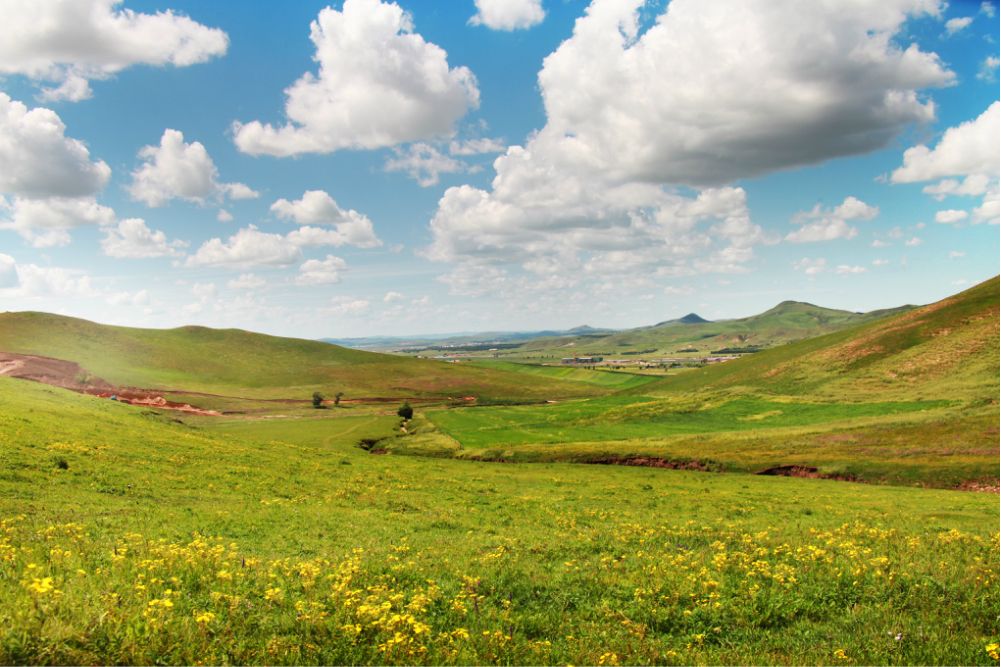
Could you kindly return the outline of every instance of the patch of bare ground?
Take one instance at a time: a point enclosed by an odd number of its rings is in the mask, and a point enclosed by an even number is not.
[[[689,470],[707,472],[723,472],[722,466],[718,463],[695,460],[675,460],[653,457],[608,457],[606,458],[582,461],[583,463],[603,465],[617,465],[660,468],[676,470]]]
[[[1001,483],[997,480],[981,480],[979,481],[970,481],[964,482],[957,487],[958,490],[977,492],[992,493],[998,494],[1001,490]]]
[[[92,375],[75,362],[42,356],[0,352],[0,375],[37,382],[103,398],[115,397],[118,401],[133,405],[166,409],[201,415],[217,416],[221,413],[196,407],[186,403],[180,403],[166,400],[160,392],[129,388],[117,388],[101,378]]]
[[[836,473],[836,474],[821,473],[818,468],[810,466],[798,465],[783,465],[771,467],[756,473],[758,475],[826,479],[840,481],[845,481],[858,482],[863,481],[853,475]]]

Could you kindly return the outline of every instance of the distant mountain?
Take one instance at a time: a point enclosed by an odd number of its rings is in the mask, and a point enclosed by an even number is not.
[[[682,317],[661,322],[653,326],[658,327],[673,324],[707,324],[712,321],[707,320],[695,313],[690,313]]]
[[[740,319],[709,321],[695,313],[649,326],[613,332],[601,336],[543,337],[526,341],[516,350],[508,351],[504,356],[542,359],[564,355],[569,351],[582,355],[591,354],[603,356],[635,355],[668,357],[679,353],[692,354],[751,352],[821,335],[911,309],[912,306],[862,313],[826,308],[803,302],[785,301],[762,313]]]
[[[401,352],[414,354],[456,352],[513,359],[543,360],[575,355],[668,357],[677,354],[748,353],[828,333],[909,310],[915,306],[879,310],[866,313],[832,309],[797,301],[784,301],[765,312],[744,318],[710,321],[695,313],[649,326],[619,330],[580,325],[571,329],[518,332],[488,332],[398,337],[381,337],[329,339],[323,341],[351,348]]]

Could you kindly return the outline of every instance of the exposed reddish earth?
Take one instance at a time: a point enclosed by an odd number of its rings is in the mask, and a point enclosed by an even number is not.
[[[123,403],[167,409],[202,415],[217,416],[221,413],[196,407],[186,403],[180,403],[166,400],[161,392],[131,388],[117,388],[106,381],[91,374],[74,362],[42,356],[0,352],[0,375],[34,381],[104,398],[114,398]]]
[[[30,380],[104,398],[113,398],[127,404],[173,410],[199,415],[220,416],[222,412],[201,408],[187,403],[168,400],[163,396],[173,394],[295,405],[304,405],[310,403],[310,399],[274,398],[255,398],[191,391],[184,389],[146,389],[130,387],[119,387],[91,374],[75,362],[48,357],[5,352],[0,352],[0,374],[15,378]],[[409,402],[417,404],[431,404],[457,400],[467,404],[475,403],[476,396],[464,396],[457,399],[447,398],[394,396],[396,397],[363,397],[341,398],[341,404],[376,404]],[[325,400],[324,405],[334,405],[334,400]]]

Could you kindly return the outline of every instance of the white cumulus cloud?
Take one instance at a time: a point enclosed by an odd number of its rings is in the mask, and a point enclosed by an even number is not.
[[[346,270],[347,264],[343,259],[332,255],[327,255],[324,260],[312,259],[308,260],[300,266],[299,272],[294,281],[300,285],[318,285],[339,283],[342,272]]]
[[[954,35],[968,27],[973,21],[973,17],[956,17],[946,21],[945,26],[947,34],[950,36]]]
[[[162,206],[172,199],[177,198],[202,204],[209,200],[257,198],[260,194],[242,183],[223,183],[218,180],[218,170],[203,144],[197,141],[186,143],[182,132],[168,128],[161,137],[159,145],[146,145],[137,154],[143,161],[142,165],[132,172],[132,182],[129,187],[131,197],[152,207]]]
[[[807,275],[810,276],[816,275],[825,271],[827,266],[827,260],[823,258],[817,258],[813,259],[809,258],[803,258],[793,263],[793,266],[796,270],[801,271]]]
[[[936,212],[935,217],[935,222],[943,224],[953,224],[965,220],[969,217],[969,213],[967,211],[954,209],[949,209]]]
[[[105,255],[118,258],[147,258],[179,256],[181,252],[188,244],[183,241],[169,241],[163,231],[150,229],[142,219],[136,218],[130,218],[119,221],[117,226],[105,229],[106,235],[101,244]]]
[[[341,11],[325,7],[311,24],[310,37],[316,48],[317,73],[308,72],[286,89],[285,125],[276,126],[258,121],[233,123],[234,140],[241,151],[254,155],[265,154],[283,157],[305,153],[327,153],[346,148],[378,148],[452,134],[455,122],[479,104],[479,92],[474,75],[467,67],[449,67],[446,51],[414,32],[411,17],[396,4],[377,0],[345,0]]]
[[[541,0],[474,0],[477,11],[468,21],[470,25],[482,25],[494,30],[512,31],[518,29],[526,29],[537,25],[543,21],[546,15]]]
[[[92,197],[51,197],[40,199],[15,197],[11,204],[0,198],[0,229],[9,229],[15,231],[35,247],[50,247],[67,245],[70,241],[69,230],[83,226],[106,226],[115,222],[115,212],[110,208],[100,204]]]
[[[823,209],[818,203],[812,210],[798,213],[793,217],[792,222],[801,226],[786,236],[787,241],[798,243],[825,241],[854,238],[857,234],[857,229],[847,223],[853,220],[871,220],[879,214],[879,207],[871,206],[853,196],[849,196],[838,206],[831,209]]]
[[[65,126],[57,113],[44,107],[30,108],[0,91],[0,191],[27,197],[81,197],[95,194],[103,188],[110,178],[111,170],[105,162],[91,160],[87,147],[79,140],[65,136]]]
[[[252,225],[238,231],[226,241],[219,238],[212,238],[201,245],[195,253],[187,258],[185,264],[191,266],[250,267],[255,266],[289,266],[300,260],[302,255],[299,246],[290,242],[284,235],[262,232]]]
[[[42,97],[54,100],[78,101],[92,96],[88,80],[107,78],[128,67],[140,64],[158,66],[189,66],[225,54],[229,37],[221,30],[207,27],[170,10],[147,14],[120,7],[122,0],[4,0],[0,25],[0,74],[22,74],[38,82],[49,82],[55,85],[42,91]]]
[[[345,315],[352,316],[359,315],[367,311],[369,307],[369,301],[346,296],[339,296],[331,299],[331,305],[326,309],[330,314],[337,315]]]
[[[469,171],[470,166],[464,162],[445,155],[431,145],[423,142],[411,144],[404,149],[394,148],[394,157],[388,159],[384,166],[386,172],[404,172],[422,187],[428,187],[438,184],[441,173],[459,173]]]
[[[302,245],[350,245],[363,248],[381,247],[382,243],[376,236],[372,222],[368,217],[352,209],[346,210],[341,208],[329,194],[321,190],[304,191],[302,198],[297,200],[279,199],[270,206],[271,212],[281,219],[289,220],[304,226],[289,235],[294,239],[299,239]],[[320,229],[304,225],[332,225],[334,229]]]
[[[915,146],[904,151],[902,166],[892,172],[890,179],[892,183],[909,183],[931,181],[939,181],[924,187],[923,191],[940,200],[949,195],[968,196],[982,196],[981,205],[973,209],[972,222],[999,224],[999,170],[1001,166],[1001,102],[994,101],[979,117],[947,129],[933,149],[923,145]],[[937,214],[937,222],[955,222],[957,219],[941,220]],[[946,218],[955,218],[954,214],[944,211]]]
[[[493,265],[508,280],[534,288],[575,288],[597,275],[685,276],[698,271],[745,271],[757,245],[773,240],[751,221],[742,187],[715,187],[732,181],[882,148],[909,125],[934,119],[934,105],[922,96],[926,88],[950,85],[954,78],[937,57],[908,42],[903,29],[910,18],[937,13],[939,5],[922,0],[862,0],[853,4],[763,0],[674,0],[644,29],[643,0],[594,0],[575,25],[573,34],[545,59],[538,77],[547,123],[522,145],[512,145],[492,163],[496,174],[489,190],[466,185],[447,188],[430,223],[432,242],[422,253],[430,259],[459,265],[443,278],[456,290],[480,291],[463,279]],[[842,234],[851,234],[844,220],[865,218],[842,210]],[[687,196],[680,184],[704,189]],[[846,80],[851,82],[852,95],[845,95]]]

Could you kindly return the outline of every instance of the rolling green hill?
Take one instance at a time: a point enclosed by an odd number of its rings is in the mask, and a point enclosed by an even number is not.
[[[825,308],[804,302],[786,301],[763,313],[739,319],[708,321],[694,313],[650,326],[614,332],[589,333],[581,335],[541,337],[524,342],[519,348],[500,351],[498,357],[514,359],[553,359],[572,355],[590,356],[642,355],[649,357],[691,354],[703,356],[716,351],[729,349],[748,350],[763,349],[840,330],[910,310],[912,306],[861,313]]]
[[[999,279],[995,277],[963,292],[933,304],[831,334],[792,343],[731,362],[664,379],[643,388],[644,393],[661,391],[672,393],[740,388],[774,394],[804,395],[848,401],[877,398],[976,400],[997,399],[999,378]]]
[[[429,420],[451,439],[440,448],[454,456],[509,461],[580,461],[611,462],[641,459],[662,465],[754,472],[792,465],[822,475],[866,481],[953,487],[973,484],[997,487],[999,358],[997,277],[943,301],[827,335],[784,345],[728,362],[624,388],[618,395],[544,406],[471,408],[428,412]],[[783,317],[815,316],[817,312],[794,303],[781,306]]]
[[[353,350],[321,342],[264,335],[236,329],[221,330],[192,326],[163,330],[107,326],[79,319],[35,312],[0,313],[0,351],[46,356],[76,362],[89,373],[116,385],[190,392],[203,392],[263,398],[307,397],[315,390],[331,394],[340,390],[350,397],[449,397],[472,396],[513,400],[592,395],[608,392],[596,384],[542,377],[532,378],[498,369],[471,367]]]

